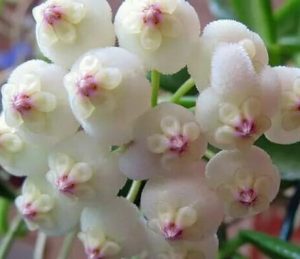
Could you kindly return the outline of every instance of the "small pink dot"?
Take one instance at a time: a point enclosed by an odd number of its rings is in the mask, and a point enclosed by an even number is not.
[[[151,27],[154,27],[161,23],[163,18],[162,12],[158,4],[151,4],[143,10],[143,20],[144,24],[145,24]]]
[[[169,150],[172,152],[176,153],[180,155],[186,151],[188,147],[188,142],[187,138],[180,134],[181,135],[173,136],[169,139]]]
[[[22,214],[25,218],[29,220],[33,220],[35,219],[37,215],[37,211],[32,207],[32,203],[27,203],[23,209]]]
[[[63,194],[70,195],[74,195],[74,190],[76,186],[76,185],[73,181],[69,179],[67,175],[64,175],[60,177],[59,178],[55,183],[59,191],[63,193]]]
[[[164,236],[166,240],[168,240],[172,241],[181,239],[183,234],[183,230],[178,228],[175,223],[170,223],[163,227],[162,231]]]
[[[90,97],[96,94],[98,90],[98,86],[95,78],[93,77],[95,76],[87,75],[85,76],[77,82],[77,90],[79,94],[86,97]]]
[[[236,126],[235,127],[235,131],[237,136],[243,138],[247,138],[253,136],[256,132],[256,126],[253,120],[243,119],[242,119],[240,123]]]
[[[238,195],[238,198],[239,202],[245,206],[253,206],[257,199],[257,194],[254,190],[250,188],[251,189],[245,189],[240,191]]]
[[[31,110],[33,106],[32,103],[30,96],[29,96],[25,94],[18,94],[13,97],[12,102],[13,108],[19,112],[19,113],[23,114]]]
[[[53,25],[62,19],[62,11],[60,7],[55,5],[51,5],[45,9],[43,14],[44,18],[44,19],[49,25]]]
[[[86,248],[86,253],[88,257],[88,259],[104,259],[104,256],[101,255],[101,253],[100,249],[96,248],[97,249],[88,248],[87,250]]]

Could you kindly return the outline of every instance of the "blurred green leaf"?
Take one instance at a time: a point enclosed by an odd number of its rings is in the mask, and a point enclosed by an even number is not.
[[[2,12],[5,4],[5,0],[0,0],[0,15]]]
[[[248,243],[250,243],[261,250],[263,252],[271,258],[282,259],[299,259],[300,257],[300,247],[271,236],[259,232],[244,230],[246,231],[241,231],[239,237]]]
[[[260,147],[264,149],[271,157],[275,165],[277,165],[281,173],[282,179],[289,180],[293,180],[300,179],[300,161],[299,157],[300,149],[300,143],[293,144],[289,145],[281,145],[269,142],[265,137],[261,137],[256,144]]]
[[[255,19],[253,19],[253,14],[252,16],[253,10],[253,1],[235,0],[230,0],[231,5],[232,5],[234,16],[237,19],[241,22],[245,24],[252,30],[256,29],[255,28]]]
[[[300,10],[300,1],[298,0],[287,0],[283,2],[283,3],[276,11],[274,16],[276,21],[279,35],[282,36],[299,34],[300,30],[300,14],[299,16]]]
[[[0,180],[0,197],[3,197],[8,199],[9,200],[14,200],[15,196],[14,192],[11,189],[6,182],[4,182]]]
[[[210,0],[209,3],[209,7],[211,12],[216,18],[221,19],[230,19],[234,18],[233,12],[230,4],[230,0]]]

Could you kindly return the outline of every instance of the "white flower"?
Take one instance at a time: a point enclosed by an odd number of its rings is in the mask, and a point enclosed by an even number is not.
[[[81,218],[81,231],[78,236],[85,248],[88,258],[101,258],[118,259],[123,257],[127,258],[148,251],[148,238],[144,223],[136,207],[128,201],[122,198],[115,198],[103,204],[94,204],[94,206],[84,209]]]
[[[141,201],[141,209],[148,220],[148,226],[154,231],[160,235],[171,244],[182,244],[182,242],[196,242],[216,232],[223,219],[223,207],[216,195],[205,183],[204,170],[204,165],[199,165],[191,171],[186,170],[182,175],[174,176],[172,179],[159,177],[148,181],[143,191]]]
[[[167,103],[162,103],[150,110],[140,117],[139,117],[134,126],[134,137],[133,141],[122,154],[119,162],[121,171],[131,179],[146,179],[163,173],[170,174],[180,173],[195,162],[200,161],[206,149],[207,144],[193,115],[189,110],[175,104]]]
[[[172,246],[164,247],[159,249],[160,251],[155,253],[155,259],[212,259],[217,257],[218,247],[218,239],[216,235],[213,235],[209,237],[198,242],[192,243],[186,243],[182,246],[180,247]]]
[[[279,105],[280,89],[276,75],[270,67],[263,68],[259,74],[256,73],[252,64],[244,49],[237,44],[225,44],[216,50],[213,59],[212,80],[210,88],[204,90],[200,95],[197,102],[196,113],[196,117],[203,131],[206,135],[210,144],[222,149],[246,148],[250,146],[263,134],[271,127],[271,119],[277,110]]]
[[[68,92],[71,106],[74,114],[86,132],[100,140],[103,144],[114,145],[120,145],[129,142],[132,137],[132,127],[133,121],[150,107],[150,94],[151,88],[149,83],[145,77],[145,72],[142,64],[136,56],[121,48],[111,47],[112,48],[99,49],[89,52],[76,62],[71,71],[65,78],[65,86]]]
[[[234,218],[250,216],[259,213],[268,209],[270,203],[276,196],[279,190],[280,178],[277,168],[272,163],[271,159],[266,152],[256,147],[252,147],[251,149],[242,152],[237,150],[231,151],[221,151],[207,163],[206,172],[207,179],[211,187],[215,189],[218,195],[225,205],[226,214]]]
[[[114,45],[115,37],[112,21],[112,14],[110,6],[106,0],[49,0],[33,9],[33,14],[37,24],[36,29],[37,42],[43,54],[54,62],[68,68],[74,63],[76,59],[89,50],[95,48],[110,46]]]
[[[277,111],[276,115],[272,119],[272,126],[269,131],[266,132],[266,136],[270,141],[281,144],[290,144],[298,142],[300,139],[300,69],[296,68],[286,67],[277,67],[273,69],[277,74],[279,78],[281,86],[281,98],[280,107]]]
[[[62,235],[67,233],[73,229],[78,224],[80,215],[80,208],[73,203],[68,202],[66,199],[57,197],[50,186],[41,178],[27,178],[23,185],[22,194],[16,198],[15,202],[18,210],[24,218],[27,225],[30,230],[36,230],[38,229],[44,232],[48,235]]]
[[[58,192],[59,196],[63,196],[78,202],[82,202],[84,205],[88,201],[103,200],[115,196],[125,183],[126,179],[120,172],[118,167],[117,154],[103,150],[95,140],[89,137],[82,131],[64,141],[53,149],[49,157],[49,170],[46,175],[47,179]]]
[[[197,44],[193,45],[195,46],[190,57],[188,65],[188,70],[192,77],[196,82],[197,87],[200,91],[211,85],[211,81],[212,57],[216,49],[224,43],[237,43],[245,49],[256,71],[259,71],[268,64],[268,53],[263,41],[259,36],[259,35],[249,30],[245,25],[233,20],[220,20],[209,23],[204,29],[203,33]]]
[[[115,19],[115,28],[120,46],[126,48],[134,53],[138,54],[145,63],[149,69],[155,69],[160,72],[169,74],[177,72],[187,64],[187,59],[190,53],[191,47],[195,43],[200,32],[200,23],[195,10],[187,1],[177,0],[125,0],[122,4],[117,13]]]
[[[26,141],[24,141],[22,137],[18,135],[15,130],[7,126],[5,122],[4,122],[3,113],[0,117],[0,163],[3,168],[9,173],[17,176],[40,175],[46,171],[47,167],[47,158],[48,152],[46,149],[38,147]]]
[[[38,145],[44,145],[49,146],[54,144],[77,131],[79,125],[76,121],[68,104],[67,95],[63,87],[63,78],[65,74],[65,70],[53,64],[49,64],[43,61],[37,60],[33,60],[25,63],[16,68],[11,75],[7,83],[2,88],[4,119],[9,127],[16,128],[18,133],[27,140]]]

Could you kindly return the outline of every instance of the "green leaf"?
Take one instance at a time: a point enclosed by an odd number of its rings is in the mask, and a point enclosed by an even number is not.
[[[252,30],[256,29],[255,28],[255,19],[253,19],[253,14],[252,16],[253,10],[253,5],[252,1],[236,0],[230,0],[230,2],[232,6],[235,18],[246,25]]]
[[[300,179],[300,161],[299,157],[300,149],[300,143],[293,144],[289,145],[281,145],[272,143],[264,137],[261,137],[256,144],[267,152],[271,157],[275,165],[279,168],[282,178],[286,180],[293,180]]]
[[[275,15],[275,19],[277,24],[278,30],[278,32],[280,36],[293,35],[297,34],[297,31],[299,34],[300,18],[299,14],[300,10],[300,1],[298,0],[287,0],[283,2],[283,4],[276,10]]]
[[[4,197],[10,200],[14,200],[15,196],[14,192],[11,189],[8,185],[8,184],[0,180],[0,197]]]
[[[299,259],[300,257],[300,247],[271,236],[259,232],[246,230],[240,232],[240,238],[242,239],[248,243],[250,243],[261,250],[265,254],[275,259]]]
[[[209,7],[211,12],[214,16],[215,17],[219,19],[230,19],[234,18],[233,12],[232,8],[230,4],[230,0],[210,0],[209,3]]]

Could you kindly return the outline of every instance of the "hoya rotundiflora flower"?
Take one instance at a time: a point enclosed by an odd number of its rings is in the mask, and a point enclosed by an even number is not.
[[[8,82],[2,87],[2,100],[4,116],[5,121],[9,127],[15,128],[19,134],[27,140],[38,145],[45,145],[49,146],[54,144],[66,137],[76,132],[79,126],[78,122],[76,121],[68,104],[67,94],[63,86],[63,78],[65,74],[65,70],[53,64],[49,64],[43,61],[37,60],[31,60],[21,65],[14,70],[9,78]]]
[[[75,116],[81,125],[88,134],[96,138],[105,144],[112,145],[120,145],[129,142],[132,137],[132,125],[135,119],[146,111],[150,106],[150,95],[151,87],[145,76],[145,71],[143,66],[138,58],[126,50],[121,48],[112,47],[108,48],[94,50],[86,54],[77,61],[70,72],[65,78],[65,86],[68,92],[70,104]]]
[[[188,64],[188,68],[189,72],[196,83],[197,88],[201,91],[210,86],[211,84],[211,71],[213,67],[212,58],[216,49],[224,43],[236,43],[245,49],[256,71],[259,71],[268,64],[268,53],[265,44],[258,34],[251,31],[243,24],[233,20],[218,20],[212,22],[205,27],[201,36],[191,53]]]
[[[282,67],[277,67],[273,69],[277,74],[279,78],[281,86],[281,98],[280,107],[277,111],[276,115],[272,119],[272,126],[269,131],[266,132],[266,136],[270,141],[281,144],[290,144],[298,142],[300,139],[300,68]]]
[[[231,151],[222,151],[220,152],[208,162],[206,169],[206,175],[209,185],[214,188],[218,195],[225,205],[225,211],[228,216],[235,218],[250,216],[264,211],[268,208],[271,202],[276,196],[279,190],[280,178],[277,168],[272,164],[272,160],[266,152],[256,147],[251,147],[251,149],[242,152],[237,150]]]
[[[79,222],[81,209],[75,203],[71,203],[65,198],[56,196],[54,191],[48,183],[41,177],[38,178],[27,178],[23,185],[21,194],[17,197],[15,201],[18,211],[23,217],[29,229],[33,231],[38,229],[47,234],[48,235],[63,235],[74,229]]]
[[[205,238],[198,242],[192,242],[186,243],[182,246],[171,246],[169,245],[168,247],[164,246],[164,247],[159,249],[160,251],[155,253],[155,257],[153,258],[160,259],[212,259],[217,257],[218,247],[218,243],[219,245],[218,239],[216,235],[212,235],[212,236]],[[159,244],[157,244],[156,249]]]
[[[205,181],[203,165],[196,167],[187,174],[178,175],[171,178],[164,178],[160,177],[149,180],[146,185],[143,191],[141,201],[141,209],[148,221],[148,225],[150,229],[158,234],[171,244],[179,245],[185,242],[195,242],[214,234],[217,230],[223,219],[223,206],[216,195],[207,185]]]
[[[271,127],[271,119],[279,107],[280,87],[276,74],[268,65],[257,74],[246,51],[238,44],[224,44],[217,49],[213,58],[213,64],[211,80],[211,86],[203,91],[198,98],[196,110],[196,117],[202,130],[208,139],[209,143],[219,148],[224,149],[245,148],[250,146]]]
[[[134,258],[134,256],[148,251],[148,236],[142,219],[137,208],[128,201],[122,198],[115,198],[103,204],[99,203],[95,204],[91,207],[85,208],[81,217],[81,231],[78,235],[84,246],[86,254],[88,258],[107,258],[111,259],[130,258]]]
[[[41,148],[24,140],[19,134],[17,134],[16,130],[7,126],[5,122],[2,114],[0,117],[0,163],[3,168],[9,173],[16,176],[40,175],[44,173],[47,168],[47,160],[48,150],[44,148]]]
[[[110,6],[106,0],[48,0],[33,9],[33,14],[37,24],[36,31],[37,41],[40,49],[44,55],[54,62],[68,68],[83,54],[91,49],[96,48],[110,46],[114,45],[115,41],[115,36],[112,21],[112,14]]]
[[[49,156],[49,168],[46,177],[48,181],[57,192],[59,196],[65,197],[76,202],[80,202],[84,204],[87,202],[104,200],[115,196],[125,183],[126,180],[119,170],[118,165],[118,154],[103,150],[97,142],[88,136],[82,131],[81,131],[58,145],[52,150]]]
[[[200,23],[196,12],[192,6],[185,0],[125,0],[122,4],[117,13],[115,19],[115,28],[120,46],[126,48],[141,57],[149,69],[155,69],[162,73],[171,74],[177,72],[187,64],[187,59],[190,53],[191,47],[195,43],[200,32]]]
[[[207,144],[200,130],[200,127],[195,120],[193,113],[186,109],[178,105],[169,103],[162,103],[150,110],[138,118],[134,126],[134,137],[132,141],[121,156],[119,162],[121,171],[131,179],[147,179],[159,174],[174,174],[178,172],[184,172],[185,169],[194,163],[200,161],[206,149]]]

